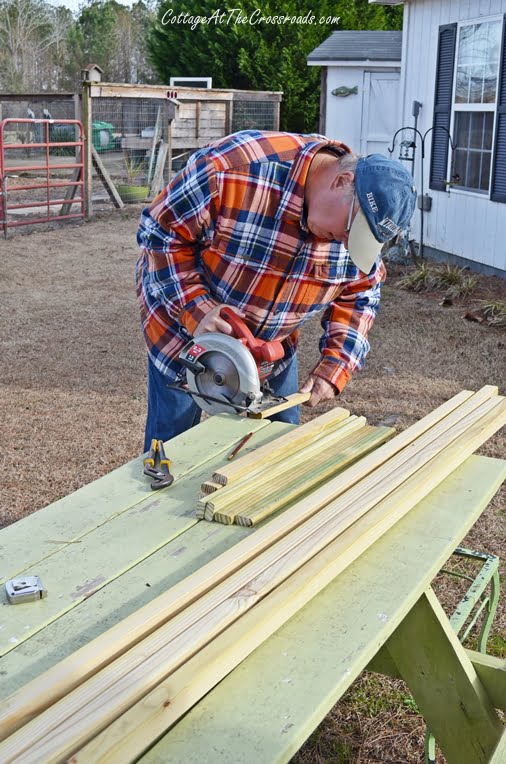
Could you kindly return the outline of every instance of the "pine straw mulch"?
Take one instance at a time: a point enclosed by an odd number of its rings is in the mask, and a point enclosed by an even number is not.
[[[0,445],[0,527],[15,521],[103,475],[141,453],[145,409],[145,352],[138,319],[134,287],[138,209],[107,214],[90,224],[15,234],[0,243],[2,353]],[[402,430],[464,388],[474,390],[486,384],[503,384],[506,377],[506,330],[464,320],[466,300],[443,308],[438,294],[415,294],[395,288],[400,269],[392,268],[384,290],[381,311],[371,334],[372,349],[366,368],[347,387],[339,403],[358,415],[365,415],[371,424],[385,423]],[[367,673],[354,683],[294,759],[294,764],[417,764],[422,761],[423,725],[404,683]],[[506,492],[503,488],[463,542],[465,546],[506,557]],[[318,358],[319,323],[313,320],[301,333],[301,378]],[[506,602],[503,594],[488,649],[506,658]],[[448,613],[453,609],[464,591],[442,575],[435,582],[436,590]],[[496,299],[506,299],[506,282],[479,276],[479,294],[493,294]],[[506,432],[501,432],[488,441],[480,453],[505,458]],[[304,421],[328,409],[328,404],[315,410],[303,409]]]

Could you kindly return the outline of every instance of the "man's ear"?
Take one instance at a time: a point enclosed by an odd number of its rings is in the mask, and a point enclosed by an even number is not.
[[[332,189],[342,188],[351,184],[354,182],[355,175],[353,171],[347,170],[337,174],[332,184]]]

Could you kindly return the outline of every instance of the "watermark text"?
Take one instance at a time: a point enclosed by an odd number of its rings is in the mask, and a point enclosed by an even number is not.
[[[263,24],[280,25],[288,24],[309,25],[334,25],[339,24],[340,16],[328,16],[316,17],[311,10],[303,15],[288,15],[284,14],[272,15],[265,15],[259,8],[250,13],[246,13],[241,9],[235,8],[224,10],[218,9],[208,16],[195,15],[188,12],[177,13],[174,9],[168,9],[164,14],[161,20],[162,25],[187,25],[193,30],[202,25],[246,25],[255,26]]]

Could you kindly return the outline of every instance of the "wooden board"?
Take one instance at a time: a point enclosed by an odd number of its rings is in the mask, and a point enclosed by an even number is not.
[[[75,746],[89,739],[92,730],[99,730],[142,696],[160,680],[203,647],[228,624],[236,620],[241,612],[251,607],[336,537],[336,532],[308,536],[305,529],[297,529],[290,536],[303,539],[296,550],[291,538],[284,539],[239,572],[171,621],[105,670],[0,746],[0,756],[14,750],[22,750],[24,761],[58,761],[75,750]],[[364,517],[364,507],[353,507],[354,519],[362,517],[375,538],[376,526],[381,526],[380,535],[401,517],[423,496],[454,470],[462,460],[490,436],[500,423],[492,405],[504,414],[504,399],[483,404],[477,414],[468,417],[470,426],[474,417],[478,422],[472,430],[461,425],[452,429],[459,436],[436,462],[426,461],[424,468],[419,460],[410,458],[406,473],[414,476],[410,479],[400,478],[387,498]],[[350,564],[357,556],[357,550],[350,551],[350,544],[342,542],[345,564]],[[326,525],[342,528],[339,515]],[[364,545],[361,531],[359,542],[363,551],[371,542],[370,538]],[[435,445],[423,457],[428,460],[435,451]],[[477,418],[484,409],[489,412],[481,418]]]
[[[93,639],[158,596],[249,534],[248,529],[229,529],[200,522],[187,530],[181,538],[169,543],[96,592],[92,597],[85,600],[13,650],[2,658],[3,677],[0,686],[0,697],[13,692],[82,646],[84,642]],[[291,424],[274,422],[254,435],[244,449],[252,449],[294,428]],[[19,718],[19,707],[16,695],[10,700],[0,704],[0,739],[13,718]],[[85,647],[76,656],[69,659],[68,674],[76,676],[84,667],[89,659],[96,660],[96,650]],[[122,650],[112,630],[106,641],[107,648],[102,648],[105,661]],[[149,618],[141,613],[138,626],[142,635],[149,632]],[[44,688],[42,703],[47,704],[51,699],[45,680],[41,677]],[[38,690],[36,681],[29,692],[36,709]],[[134,626],[130,637],[135,638]],[[197,484],[193,478],[191,487]]]
[[[2,679],[0,686],[0,739],[2,739],[7,719],[17,715],[15,695],[10,699],[5,699],[32,681],[30,695],[36,708],[39,692],[44,707],[57,698],[46,693],[47,683],[41,675],[56,664],[70,656],[70,664],[81,673],[86,673],[86,664],[90,657],[96,660],[96,651],[91,652],[86,648],[73,658],[72,654],[169,589],[197,569],[234,545],[251,533],[251,529],[236,527],[230,528],[216,524],[197,523],[184,533],[133,567],[53,622],[2,658]],[[103,660],[107,663],[110,657],[105,651]]]
[[[286,397],[286,400],[271,406],[258,413],[254,413],[248,412],[247,417],[253,419],[266,419],[282,411],[304,403],[310,399],[312,393],[302,393],[295,393]]]
[[[123,208],[125,205],[118,192],[114,183],[94,146],[92,146],[92,162],[98,176],[111,200],[116,208]]]
[[[411,513],[251,655],[188,713],[164,738],[142,757],[142,764],[165,764],[170,761],[201,764],[203,750],[208,764],[252,764],[256,762],[287,762],[367,664],[378,648],[394,630],[486,506],[506,476],[506,463],[485,457],[471,457]]]
[[[225,508],[237,506],[246,495],[251,502],[264,489],[262,485],[281,482],[284,476],[291,473],[300,464],[319,454],[322,448],[342,442],[351,433],[364,428],[366,421],[364,417],[348,417],[336,427],[324,432],[319,438],[296,451],[287,454],[282,447],[277,453],[278,459],[271,452],[271,448],[276,442],[270,443],[262,449],[258,449],[258,457],[252,464],[251,474],[244,475],[243,479],[226,486],[217,493],[212,494],[198,502],[197,515],[201,517],[205,515],[206,519],[211,520],[215,512],[222,512]],[[243,458],[250,463],[252,453]],[[297,433],[288,433],[289,437],[293,435],[294,442]],[[289,448],[294,448],[293,443]]]
[[[227,464],[213,475],[213,480],[225,486],[251,475],[263,465],[258,463],[260,457],[264,464],[277,462],[307,445],[319,439],[322,434],[340,426],[350,417],[350,412],[346,409],[339,407],[335,407],[328,412],[298,427],[292,434],[284,436],[273,442],[271,446],[262,448],[254,458],[243,455],[232,464]]]
[[[263,549],[286,535],[287,529],[286,519],[282,517],[269,522],[268,528],[258,531],[247,545],[243,544],[239,558],[235,551],[222,555],[219,559],[208,564],[188,579],[145,607],[128,620],[128,639],[133,643],[149,632],[184,605],[208,590],[212,583],[223,579],[231,572],[252,558]],[[353,484],[359,476],[366,476],[383,460],[390,459],[399,448],[406,447],[414,438],[427,431],[462,404],[468,408],[473,405],[477,397],[480,401],[484,396],[483,391],[477,396],[467,391],[463,391],[446,403],[411,427],[370,457],[365,457],[358,466],[347,470],[347,479],[337,478],[340,490]],[[103,639],[91,649],[109,655],[126,648],[127,641],[120,642],[119,628],[110,635],[104,635]],[[336,481],[332,480],[329,485],[313,494],[313,501],[317,500],[325,504],[336,490]],[[311,515],[312,507],[301,506],[296,514],[297,519],[295,523],[292,512],[292,523],[295,525]],[[76,671],[69,667],[74,664],[68,663],[68,669],[71,673]],[[122,645],[118,649],[118,641]]]
[[[142,457],[138,457],[125,465],[48,506],[0,531],[0,584],[26,570],[32,568],[91,531],[145,500],[155,500],[155,494],[150,488],[149,479],[144,476]],[[199,439],[189,431],[167,443],[167,453],[172,462],[171,469],[177,481],[204,464],[214,455],[220,453],[226,455],[239,439],[252,430],[256,432],[269,426],[269,422],[253,421],[227,414],[205,420],[198,427]],[[210,464],[208,474],[214,469]]]
[[[3,628],[0,632],[0,655],[3,655],[102,587],[194,525],[196,520],[191,510],[195,501],[195,484],[177,480],[168,489],[151,493],[147,498],[79,538],[76,543],[67,544],[45,559],[38,561],[36,569],[28,571],[39,575],[49,593],[47,597],[39,602],[30,603],[28,614],[26,605],[16,607],[10,606],[4,611]],[[224,457],[219,454],[194,471],[197,483],[218,464],[222,463]],[[8,605],[4,587],[0,591],[0,605]],[[131,539],[130,543],[125,544],[125,539]]]
[[[457,762],[461,764],[488,764],[502,734],[503,725],[478,679],[476,672],[459,641],[434,593],[429,589],[414,606],[385,646],[409,687],[420,710],[437,740],[448,762]]]
[[[386,427],[365,427],[348,437],[334,448],[334,452],[331,456],[327,451],[322,453],[320,461],[314,465],[308,464],[308,469],[302,471],[291,480],[289,484],[281,484],[263,501],[255,500],[254,505],[242,510],[237,506],[236,511],[236,522],[241,525],[252,526],[269,517],[282,506],[303,495],[307,495],[312,490],[324,481],[339,473],[345,468],[382,444],[395,435],[395,429]]]

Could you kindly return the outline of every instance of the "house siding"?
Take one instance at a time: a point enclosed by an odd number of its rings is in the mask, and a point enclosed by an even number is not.
[[[425,145],[424,176],[424,193],[430,193],[433,199],[432,210],[424,215],[424,245],[500,271],[506,271],[506,204],[491,201],[488,195],[481,195],[452,188],[450,193],[429,190],[429,177],[431,150],[431,133],[428,134]],[[399,126],[413,125],[412,104],[415,99],[423,104],[419,115],[418,128],[422,134],[432,126],[433,114],[439,26],[448,24],[501,15],[506,12],[506,0],[415,0],[404,6],[404,28],[406,57],[403,63],[403,91]],[[421,193],[421,153],[418,147],[415,165],[415,181]],[[414,233],[418,240],[420,235],[420,214],[417,210],[414,220]],[[398,144],[394,156],[398,157]]]

